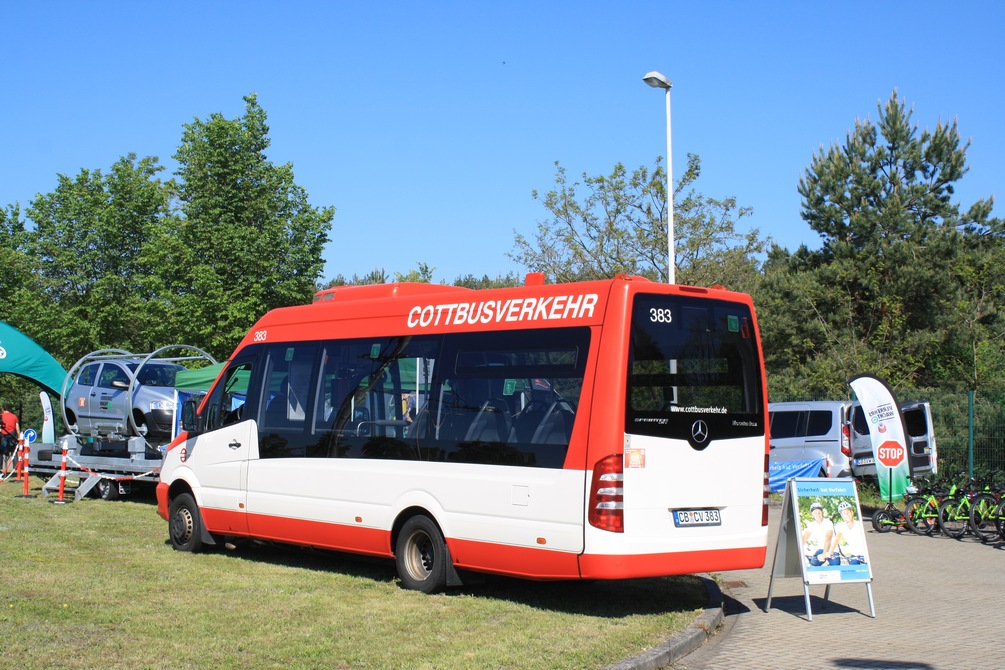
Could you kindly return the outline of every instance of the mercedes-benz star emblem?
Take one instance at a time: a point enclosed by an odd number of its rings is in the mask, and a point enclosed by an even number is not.
[[[702,443],[706,441],[708,437],[708,425],[702,420],[697,420],[692,424],[691,431],[693,440],[697,443]]]

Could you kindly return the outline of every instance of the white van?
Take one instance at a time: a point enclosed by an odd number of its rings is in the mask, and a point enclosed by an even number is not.
[[[930,404],[924,401],[900,403],[908,445],[907,454],[911,476],[937,474],[937,447]],[[874,453],[869,433],[869,426],[861,407],[856,401],[854,405],[852,419],[854,436],[851,448],[851,468],[854,478],[875,481],[877,476]]]
[[[851,416],[853,403],[849,401],[812,401],[808,402],[783,402],[769,403],[770,447],[770,462],[784,462],[823,459],[823,464],[819,476],[834,477],[852,477],[851,462]]]

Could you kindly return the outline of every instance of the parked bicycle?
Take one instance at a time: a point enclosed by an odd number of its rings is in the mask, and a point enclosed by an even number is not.
[[[1005,541],[1005,498],[1004,496],[996,509],[994,520],[999,539]]]
[[[1005,486],[999,473],[995,478],[996,483],[988,485],[985,490],[975,496],[971,504],[970,518],[969,522],[971,531],[984,543],[997,539],[1000,535],[999,528],[1004,524],[1000,517],[1002,507],[1003,493]]]
[[[960,539],[969,531],[977,535],[970,522],[972,509],[979,495],[989,489],[985,483],[973,477],[966,486],[957,488],[956,496],[942,502],[939,508],[939,516],[938,523],[943,534],[955,539]]]
[[[938,530],[939,508],[943,501],[948,500],[955,490],[955,486],[949,486],[943,479],[933,482],[926,480],[920,480],[915,483],[918,493],[910,497],[905,506],[905,523],[908,529],[915,533],[925,535],[931,535]]]
[[[894,530],[900,530],[906,526],[906,518],[903,512],[890,500],[884,508],[879,509],[872,515],[872,525],[877,532],[884,533]]]
[[[885,507],[877,510],[872,517],[872,524],[874,529],[878,532],[883,533],[895,530],[899,531],[907,527],[907,518],[904,512],[896,506],[892,500],[889,500]],[[913,483],[907,487],[907,491],[903,495],[903,499],[906,505],[910,498],[918,493],[917,487]]]

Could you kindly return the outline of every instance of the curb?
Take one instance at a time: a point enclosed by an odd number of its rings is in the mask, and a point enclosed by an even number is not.
[[[714,580],[704,575],[697,575],[705,584],[709,604],[697,620],[680,633],[661,644],[624,661],[605,667],[604,670],[658,670],[666,667],[694,651],[701,646],[714,634],[724,619],[723,598],[720,588]]]

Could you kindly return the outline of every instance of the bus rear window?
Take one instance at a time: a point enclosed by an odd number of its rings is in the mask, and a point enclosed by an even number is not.
[[[755,435],[763,431],[762,368],[754,332],[753,314],[746,305],[703,298],[643,294],[636,297],[633,308],[628,369],[626,432],[691,440],[695,421],[702,419],[707,423],[709,440]]]

